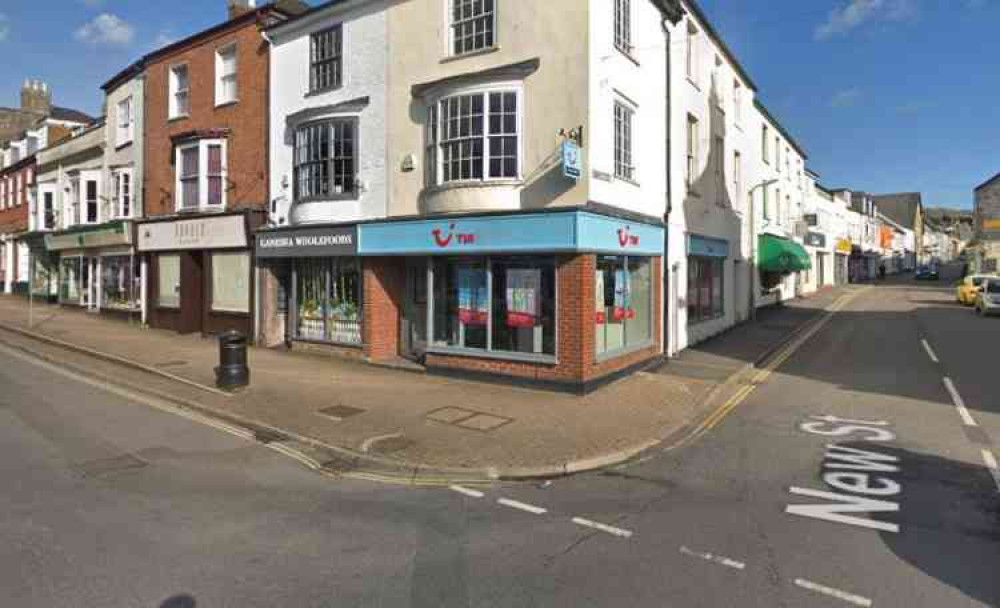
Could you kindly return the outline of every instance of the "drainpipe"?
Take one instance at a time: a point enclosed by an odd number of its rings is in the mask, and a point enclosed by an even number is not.
[[[669,220],[672,209],[671,134],[672,103],[671,70],[671,36],[669,19],[663,19],[662,24],[665,42],[665,177],[664,252],[662,264],[663,272],[663,341],[664,357],[668,358],[673,355],[672,338],[672,305],[670,285],[672,275],[676,272],[670,265],[669,244]]]

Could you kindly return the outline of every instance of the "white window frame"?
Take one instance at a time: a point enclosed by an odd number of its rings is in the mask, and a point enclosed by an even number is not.
[[[461,2],[464,0],[446,0],[445,4],[447,33],[446,39],[447,43],[447,55],[453,57],[460,57],[488,51],[499,47],[498,24],[498,18],[499,4],[501,0],[493,0],[492,20],[491,24],[492,30],[492,44],[467,50],[460,52],[455,52],[456,30],[457,24],[454,19],[455,6],[456,2]],[[466,21],[482,18],[478,16],[463,21]]]
[[[436,110],[436,153],[435,166],[431,171],[435,179],[430,186],[446,186],[456,184],[469,184],[499,182],[518,182],[523,179],[524,157],[524,91],[521,83],[499,83],[486,87],[461,88],[448,91],[435,98],[431,104]],[[443,180],[444,170],[444,148],[449,142],[443,140],[445,114],[442,110],[442,104],[449,99],[471,95],[483,95],[484,122],[483,129],[483,177],[479,178]],[[516,110],[517,162],[516,177],[489,177],[489,162],[491,158],[489,152],[489,97],[490,93],[515,93],[517,102]]]
[[[741,203],[742,187],[742,174],[743,170],[742,163],[742,153],[738,150],[734,150],[733,157],[733,195],[734,203]]]
[[[635,106],[617,97],[613,103],[614,111],[614,133],[613,144],[614,174],[615,178],[631,183],[637,183],[637,174],[635,160],[635,126],[637,114],[637,110]],[[620,124],[624,128],[623,132],[619,133]],[[619,119],[619,113],[621,113],[621,123]],[[621,160],[619,156],[619,150],[621,150]]]
[[[743,103],[742,98],[743,85],[738,79],[734,79],[733,84],[733,91],[732,96],[733,104],[734,124],[740,126],[742,122],[743,109],[742,108]]]
[[[634,46],[632,42],[632,35],[633,31],[632,22],[632,17],[631,0],[614,0],[613,14],[614,40],[614,45],[616,49],[630,57],[633,55]]]
[[[688,192],[697,194],[694,185],[699,168],[700,160],[699,156],[700,122],[694,115],[688,113],[686,123],[686,129],[685,133],[686,141],[686,153],[685,184]]]
[[[698,73],[699,63],[698,59],[699,43],[698,44],[700,31],[694,21],[689,19],[687,23],[686,32],[686,54],[685,61],[686,75],[689,80],[697,86],[698,84]]]
[[[762,152],[763,162],[766,164],[770,164],[770,139],[769,128],[767,124],[763,124],[762,127],[762,131],[761,135],[762,139]]]
[[[102,223],[103,219],[101,199],[101,185],[100,172],[96,171],[81,171],[79,175],[73,177],[73,181],[75,182],[76,190],[78,217],[74,218],[79,225],[96,225]],[[87,199],[87,185],[92,182],[95,183],[95,196],[94,203],[96,212],[94,220],[90,220],[88,216],[88,206],[91,201]]]
[[[5,176],[0,182],[0,210],[6,209],[7,205],[7,184],[8,180]]]
[[[239,74],[238,51],[237,43],[234,42],[219,48],[215,53],[215,106],[220,106],[230,104],[238,103],[239,99],[238,74]],[[233,59],[233,70],[232,74],[223,74],[224,63],[223,58],[231,52]],[[224,89],[224,80],[228,78],[232,78],[232,98],[223,98]]]
[[[48,184],[40,185],[38,190],[39,194],[36,209],[36,229],[43,231],[54,230],[58,223],[57,218],[58,214],[57,191],[56,184]],[[51,211],[52,215],[51,222],[46,222],[46,214],[45,199],[46,195],[51,195],[52,204]]]
[[[177,145],[174,151],[174,165],[175,211],[180,212],[187,212],[211,210],[223,210],[227,208],[228,162],[227,139],[200,139]],[[197,206],[183,207],[183,190],[181,181],[182,159],[182,151],[194,148],[198,149],[198,183],[199,189]],[[208,147],[214,145],[221,145],[222,165],[221,175],[222,183],[220,204],[208,204],[209,193],[208,186]]]
[[[133,142],[134,138],[134,109],[133,96],[129,95],[116,104],[116,137],[115,141],[116,147],[121,147]]]
[[[21,206],[23,197],[22,194],[22,175],[20,172],[15,175],[15,185],[14,206]]]
[[[131,218],[135,216],[135,187],[132,169],[128,168],[114,170],[112,173],[112,184],[114,200],[114,210],[117,218]],[[128,177],[128,186],[129,209],[127,214],[124,210],[124,177]]]
[[[187,63],[172,64],[168,69],[168,90],[169,94],[168,105],[168,119],[183,118],[189,116],[191,103],[190,92],[191,79],[190,78],[190,70]],[[178,73],[182,69],[185,73],[188,87],[183,90],[179,89],[179,82]],[[178,97],[183,94],[186,106],[182,112],[178,102]]]

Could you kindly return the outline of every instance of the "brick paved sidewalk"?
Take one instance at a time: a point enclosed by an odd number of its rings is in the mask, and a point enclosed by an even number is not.
[[[532,477],[609,465],[627,459],[706,416],[712,397],[725,382],[782,341],[842,292],[833,290],[811,299],[796,301],[780,309],[762,311],[760,323],[742,325],[685,353],[676,361],[661,366],[653,373],[638,373],[584,397],[478,382],[450,379],[371,366],[359,361],[251,348],[252,385],[231,398],[191,385],[213,386],[218,347],[213,340],[145,328],[79,311],[36,304],[31,333],[120,358],[188,381],[167,390],[218,413],[258,421],[298,437],[386,463],[429,471],[468,470],[473,476]],[[28,302],[18,297],[0,297],[0,326],[28,330]],[[112,376],[142,384],[145,372],[120,366]],[[15,335],[3,330],[0,341],[7,341]]]

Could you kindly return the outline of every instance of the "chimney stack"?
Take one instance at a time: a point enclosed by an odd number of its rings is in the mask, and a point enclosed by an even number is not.
[[[21,94],[21,109],[25,111],[48,116],[51,112],[51,92],[47,84],[39,80],[33,80],[27,79],[23,82]]]
[[[227,0],[228,12],[228,19],[233,19],[256,9],[256,0]]]

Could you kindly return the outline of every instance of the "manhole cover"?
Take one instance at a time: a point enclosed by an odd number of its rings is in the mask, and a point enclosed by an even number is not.
[[[465,419],[475,416],[476,412],[454,407],[446,407],[431,412],[425,416],[430,420],[447,424],[453,424]]]
[[[123,471],[139,469],[146,467],[148,463],[131,454],[124,454],[117,457],[95,460],[79,464],[71,467],[84,478],[90,478]]]
[[[360,414],[366,411],[363,409],[342,405],[338,405],[318,410],[318,413],[324,416],[340,421]]]
[[[369,448],[369,452],[384,455],[402,451],[415,445],[415,441],[402,436],[389,437],[375,441]]]

